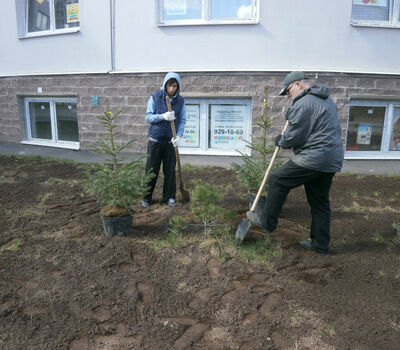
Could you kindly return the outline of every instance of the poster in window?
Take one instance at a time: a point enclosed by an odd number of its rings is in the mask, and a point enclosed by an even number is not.
[[[246,124],[248,120],[247,105],[211,105],[210,142],[210,148],[235,150],[245,148],[244,135],[245,137]]]
[[[390,150],[393,151],[400,151],[400,108],[395,108],[394,111],[395,114],[393,120],[393,125],[391,139],[390,146]]]
[[[67,15],[67,23],[72,23],[79,22],[79,3],[74,3],[76,4],[68,4],[66,5]]]
[[[358,144],[369,145],[371,142],[372,128],[372,124],[360,124],[358,127],[356,144],[357,143]]]
[[[200,144],[199,136],[200,134],[199,130],[200,110],[200,105],[194,105],[186,104],[185,109],[186,107],[186,122],[183,137],[182,147],[199,148]]]
[[[187,0],[166,0],[167,14],[169,16],[175,16],[182,15],[186,15],[187,6],[186,1]]]
[[[353,5],[357,5],[372,6],[388,7],[388,0],[353,0]]]

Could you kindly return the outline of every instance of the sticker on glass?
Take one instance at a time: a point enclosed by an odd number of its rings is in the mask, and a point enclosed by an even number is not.
[[[167,15],[172,16],[186,15],[187,7],[186,0],[167,0],[166,3],[167,11]]]

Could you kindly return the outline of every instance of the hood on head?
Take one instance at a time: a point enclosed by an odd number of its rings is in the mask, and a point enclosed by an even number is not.
[[[178,83],[178,88],[176,93],[174,96],[174,97],[178,95],[179,95],[180,91],[181,84],[180,79],[180,77],[178,73],[172,72],[168,72],[170,73],[167,73],[164,79],[163,85],[162,88],[165,92],[166,90],[166,83],[172,78],[176,79]]]

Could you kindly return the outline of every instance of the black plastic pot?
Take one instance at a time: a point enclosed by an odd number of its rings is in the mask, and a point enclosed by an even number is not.
[[[255,208],[254,212],[257,214],[262,217],[263,215],[263,209],[266,202],[266,196],[261,195]],[[255,200],[257,193],[258,189],[251,189],[248,191],[249,197],[249,210],[250,210]]]
[[[133,219],[132,215],[124,217],[118,218],[104,217],[104,216],[100,214],[100,215],[105,233],[110,236],[121,236],[126,235],[130,232],[132,224]]]

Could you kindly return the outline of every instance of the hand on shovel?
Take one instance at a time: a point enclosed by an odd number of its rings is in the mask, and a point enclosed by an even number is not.
[[[171,138],[171,141],[174,147],[178,147],[180,142],[180,138],[181,137],[177,136],[174,138],[175,137]]]

